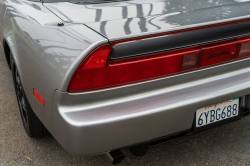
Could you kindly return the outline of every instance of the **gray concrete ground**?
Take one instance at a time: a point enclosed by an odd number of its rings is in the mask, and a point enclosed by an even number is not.
[[[128,149],[124,149],[124,153],[127,154],[127,160],[121,165],[194,165],[250,165],[250,116],[239,121],[229,124],[198,134],[190,136],[158,146],[150,148],[150,149],[147,155],[141,158],[133,157],[128,151]],[[52,136],[44,138],[38,139],[29,138],[24,131],[18,108],[11,76],[11,72],[8,68],[2,52],[0,55],[0,165],[82,165],[92,166],[97,165],[110,165],[110,164],[105,155],[101,155],[88,157],[76,157],[69,154],[62,148]]]

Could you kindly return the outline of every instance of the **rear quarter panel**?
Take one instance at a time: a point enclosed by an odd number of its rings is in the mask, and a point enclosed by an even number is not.
[[[67,86],[62,84],[68,83],[70,78],[68,75],[72,75],[75,69],[92,48],[105,42],[107,42],[106,39],[91,30],[83,25],[79,24],[73,25],[66,25],[62,27],[58,27],[57,24],[61,20],[44,7],[41,3],[38,2],[7,0],[6,5],[7,12],[4,18],[4,31],[3,40],[6,40],[13,54],[13,57],[17,67],[28,99],[34,111],[40,119],[45,125],[50,122],[51,107],[53,94],[55,90],[62,90],[61,88]],[[37,101],[33,94],[33,87],[37,90],[44,99],[45,103],[44,107]]]

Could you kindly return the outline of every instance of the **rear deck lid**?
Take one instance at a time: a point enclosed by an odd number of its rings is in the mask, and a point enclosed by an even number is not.
[[[56,3],[44,3],[44,5],[65,21],[77,23],[83,23],[111,40],[117,40],[127,38],[171,31],[206,25],[214,24],[224,22],[246,18],[250,18],[250,4],[249,0],[212,0],[208,1],[198,0],[131,0],[125,1],[107,3],[93,4],[82,3],[85,1],[64,2]]]

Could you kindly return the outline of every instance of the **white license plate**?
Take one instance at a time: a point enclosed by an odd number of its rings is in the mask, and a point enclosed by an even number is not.
[[[201,108],[196,111],[196,127],[200,127],[203,126],[216,122],[230,118],[237,116],[239,112],[238,110],[239,104],[239,98],[234,98],[236,99],[233,99],[223,102],[209,106]]]

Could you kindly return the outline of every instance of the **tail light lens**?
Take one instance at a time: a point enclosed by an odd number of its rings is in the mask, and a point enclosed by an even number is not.
[[[108,57],[112,48],[108,45],[104,45],[100,47],[93,51],[89,57],[84,65],[81,65],[82,69],[85,70],[96,69],[103,68],[105,67],[107,63]]]
[[[202,57],[200,66],[202,67],[216,64],[228,61],[235,59],[237,51],[238,51],[238,41],[236,40],[231,40],[233,41],[220,42],[202,46]]]
[[[181,69],[182,71],[187,70],[193,69],[198,67],[199,59],[199,53],[195,52],[197,53],[193,53],[183,56]]]
[[[250,56],[250,37],[243,37],[245,38],[240,38],[238,39],[241,45],[240,48],[241,46],[240,51],[238,57],[238,58],[247,57],[245,56]]]
[[[103,45],[94,50],[90,54],[80,65],[73,76],[68,87],[68,91],[71,92],[86,91],[130,83],[151,79],[195,69],[222,63],[245,57],[250,56],[250,37],[247,37],[223,42],[219,42],[201,46],[179,50],[160,53],[146,56],[115,61],[109,61],[109,56],[112,50],[111,45]]]
[[[98,88],[105,86],[105,81],[107,73],[107,63],[109,55],[112,49],[110,45],[104,45],[99,47],[90,53],[90,54],[80,65],[74,74],[70,82],[68,89],[68,91],[72,92],[77,91],[81,91]]]
[[[198,56],[200,52],[200,48],[194,48],[192,49],[188,49],[169,52],[162,53],[146,56],[143,58],[136,58],[123,61],[119,62],[111,63],[108,68],[109,68],[106,83],[107,87],[108,86],[127,83],[142,80],[146,80],[146,79],[158,77],[171,74],[181,72],[183,68],[185,70],[197,68]]]

